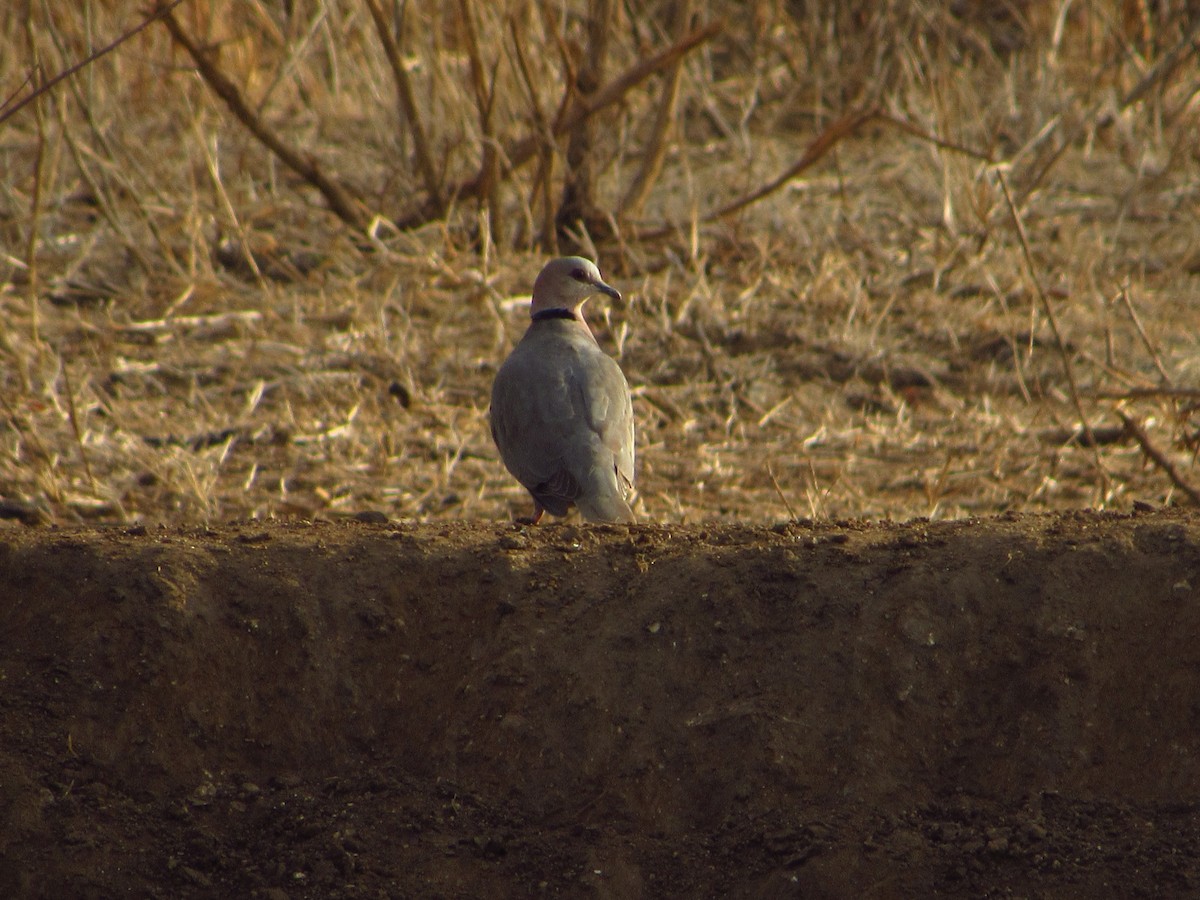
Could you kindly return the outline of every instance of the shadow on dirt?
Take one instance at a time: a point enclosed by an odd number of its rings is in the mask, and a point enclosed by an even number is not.
[[[248,524],[196,530],[8,530],[0,543],[0,895],[53,897],[98,895],[315,897],[644,896],[1186,896],[1200,889],[1200,518],[1167,512],[1135,516],[1079,514],[904,525],[848,523],[749,528],[276,525]]]

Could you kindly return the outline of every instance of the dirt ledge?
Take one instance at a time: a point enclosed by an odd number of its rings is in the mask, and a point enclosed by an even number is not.
[[[0,532],[0,892],[12,897],[136,896],[365,897],[592,896],[633,897],[1194,896],[1200,879],[1200,516],[1167,511],[1129,516],[1085,513],[948,522],[799,524],[772,529],[481,525],[238,524],[203,529],[11,530]]]

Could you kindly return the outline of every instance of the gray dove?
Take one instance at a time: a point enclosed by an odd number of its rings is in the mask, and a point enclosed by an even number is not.
[[[603,281],[595,263],[577,256],[551,260],[538,275],[533,288],[530,327],[498,371],[492,388],[490,412],[491,432],[507,470],[531,493],[536,509],[527,523],[536,524],[545,512],[564,517],[574,504],[586,520],[594,522],[635,522],[628,498],[633,488],[635,455],[633,414],[629,386],[618,364],[602,351],[580,311],[584,302],[598,291],[619,300],[621,294]]]

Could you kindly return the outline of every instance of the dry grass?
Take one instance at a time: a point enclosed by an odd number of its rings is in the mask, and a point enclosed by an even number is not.
[[[770,2],[484,3],[186,0],[173,12],[177,28],[229,82],[268,138],[254,133],[196,72],[195,62],[159,21],[0,123],[0,496],[6,516],[160,522],[378,511],[405,518],[505,517],[527,502],[499,463],[485,424],[491,375],[524,326],[523,298],[543,260],[560,246],[594,246],[603,270],[632,300],[625,308],[590,308],[603,344],[618,356],[637,394],[640,502],[645,519],[672,522],[861,516],[899,518],[1187,501],[1200,482],[1200,112],[1196,26],[1179,2],[1008,3],[1004,17],[984,3],[831,4]],[[68,8],[33,0],[0,10],[0,96],[18,98],[139,22],[133,7],[112,1]],[[612,87],[615,102],[589,115],[564,87],[572,73]],[[266,146],[275,139],[350,198],[340,217],[312,180]],[[599,55],[584,12],[607,8],[616,23]],[[792,170],[796,175],[735,212],[712,215]],[[879,113],[842,133],[833,124],[857,110]]]

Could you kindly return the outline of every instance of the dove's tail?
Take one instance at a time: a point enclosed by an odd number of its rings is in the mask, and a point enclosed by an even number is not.
[[[591,496],[581,496],[576,499],[576,504],[584,519],[591,522],[619,522],[632,523],[636,522],[636,518],[628,502],[616,491],[610,491]]]

